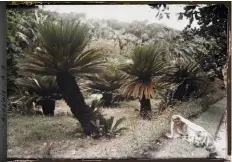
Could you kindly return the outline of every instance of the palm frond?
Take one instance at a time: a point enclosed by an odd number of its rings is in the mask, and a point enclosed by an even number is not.
[[[111,105],[111,104],[119,99],[119,96],[121,96],[120,100],[121,99],[124,99],[123,98],[119,92],[119,88],[123,85],[122,84],[126,82],[127,78],[127,77],[123,72],[118,69],[118,67],[113,64],[111,64],[107,63],[105,69],[100,73],[96,74],[89,77],[88,78],[91,82],[86,85],[88,85],[87,92],[90,93],[96,93],[101,94],[103,95],[101,99],[101,104],[107,107]]]
[[[132,97],[142,99],[143,95],[148,99],[154,98],[155,95],[154,92],[155,85],[153,81],[152,80],[150,81],[144,82],[141,80],[137,79],[133,79],[133,80],[128,81],[121,86],[120,88],[120,92],[126,96],[128,97]]]
[[[56,83],[55,77],[43,77],[33,76],[35,77],[31,77],[19,78],[15,81],[17,86],[19,89],[20,93],[16,95],[20,96],[18,97],[24,96],[24,100],[25,98],[30,99],[32,95],[34,98],[33,102],[36,102],[42,99],[60,99],[62,98],[60,94],[59,93],[58,87]]]
[[[198,63],[194,61],[185,60],[182,62],[178,62],[180,63],[175,65],[177,69],[174,73],[169,75],[165,75],[161,78],[163,82],[166,82],[172,84],[172,89],[175,89],[174,96],[174,98],[176,94],[178,99],[182,98],[185,95],[193,95],[198,96],[202,93],[203,93],[206,88],[205,88],[210,81],[208,75],[202,71],[202,69]],[[180,96],[183,95],[182,97]]]
[[[92,81],[88,85],[90,89],[89,91],[91,92],[98,93],[110,92],[112,93],[117,91],[125,81],[127,78],[125,74],[121,72],[118,68],[111,64],[107,64],[106,67],[101,73],[93,75],[90,77],[88,78]]]
[[[167,51],[165,47],[165,43],[157,41],[153,44],[145,45],[140,47],[136,47],[132,54],[131,53],[130,58],[133,62],[129,64],[125,64],[121,66],[121,70],[130,76],[130,80],[122,85],[120,89],[121,93],[125,95],[126,96],[130,96],[141,99],[144,95],[146,99],[149,99],[154,98],[155,94],[154,93],[155,83],[153,79],[164,74],[169,73],[169,71],[173,68],[167,61],[163,59],[163,56],[167,54]]]
[[[77,76],[83,76],[96,73],[97,72],[104,67],[104,63],[103,54],[101,49],[86,49],[88,43],[90,38],[87,26],[79,23],[66,21],[55,22],[51,22],[45,21],[44,23],[40,23],[36,26],[39,33],[38,39],[41,41],[41,45],[40,50],[32,51],[27,53],[23,59],[23,63],[20,59],[18,66],[22,71],[32,72],[36,74],[45,75],[55,75],[59,72],[69,72],[72,74],[77,74]]]
[[[105,126],[107,130],[111,130],[114,120],[114,117],[112,116],[108,119],[106,119],[107,121]]]
[[[121,128],[120,128],[116,130],[115,129],[115,134],[120,134],[124,131],[129,130],[129,128],[123,127]]]
[[[125,118],[123,117],[119,119],[115,122],[115,125],[114,122],[114,117],[111,116],[110,118],[106,119],[106,125],[105,125],[103,130],[105,131],[101,133],[103,133],[105,137],[111,138],[121,134],[124,131],[129,129],[125,127],[118,128],[118,126],[122,124],[123,121],[125,121]]]
[[[117,127],[124,121],[127,119],[125,117],[121,117],[123,118],[118,119],[114,125],[113,126],[111,130],[112,132],[116,132]]]
[[[162,60],[162,56],[165,55],[166,55],[166,49],[160,45],[157,41],[157,44],[152,45],[145,45],[141,47],[136,47],[132,54],[130,55],[130,59],[131,59],[133,63],[129,64],[122,65],[122,71],[123,71],[128,74],[134,76],[139,76],[140,78],[149,77],[153,75],[160,75],[161,72],[162,74],[162,69],[168,66],[169,66],[168,63]]]

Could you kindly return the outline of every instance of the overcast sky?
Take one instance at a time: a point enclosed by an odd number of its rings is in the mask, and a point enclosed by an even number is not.
[[[130,22],[136,20],[142,21],[147,20],[151,23],[155,22],[156,23],[165,24],[166,26],[181,30],[188,24],[188,20],[185,19],[181,20],[177,20],[176,12],[177,13],[183,11],[183,6],[179,5],[170,5],[169,9],[170,15],[170,19],[164,18],[160,20],[156,17],[156,15],[158,11],[156,9],[152,9],[150,6],[146,5],[47,5],[49,6],[44,6],[44,9],[53,11],[70,13],[69,12],[85,13],[87,18],[108,19],[116,19],[120,21],[125,21]]]

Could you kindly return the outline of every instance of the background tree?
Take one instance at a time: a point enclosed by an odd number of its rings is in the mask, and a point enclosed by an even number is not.
[[[189,35],[185,33],[191,33],[195,35],[198,35],[205,38],[206,40],[210,40],[214,39],[216,43],[209,51],[207,55],[203,55],[203,57],[199,57],[200,61],[205,60],[207,60],[208,66],[203,66],[204,70],[208,70],[212,69],[215,73],[218,78],[223,79],[222,72],[223,67],[226,62],[227,50],[227,24],[229,9],[227,5],[221,4],[217,4],[219,5],[211,5],[203,6],[198,8],[193,6],[187,6],[184,8],[186,12],[182,13],[182,14],[188,18],[189,18],[190,22],[190,23],[183,32],[184,36],[188,38]],[[191,29],[191,25],[194,18],[198,21],[199,28]],[[204,63],[200,64],[203,65]]]
[[[49,18],[49,20],[51,20],[51,16],[45,11],[32,6],[28,8],[24,9],[18,8],[13,8],[7,9],[6,16],[7,14],[7,54],[8,58],[7,59],[8,69],[7,71],[8,75],[7,80],[8,78],[7,84],[8,82],[8,96],[12,96],[16,91],[15,90],[16,86],[14,80],[20,76],[17,71],[18,70],[15,65],[17,64],[16,60],[19,56],[23,55],[26,50],[30,49],[35,49],[36,46],[37,48],[38,43],[37,34],[36,27],[35,29],[37,23],[42,21],[46,19],[44,18]]]
[[[186,5],[183,12],[178,13],[178,19],[182,20],[184,16],[189,19],[189,23],[183,31],[182,34],[185,40],[189,40],[194,38],[194,36],[198,36],[203,37],[210,42],[213,38],[216,42],[216,45],[212,46],[207,53],[201,55],[203,56],[198,56],[196,61],[200,64],[204,71],[208,71],[213,70],[217,77],[222,78],[222,69],[226,62],[227,44],[227,23],[230,4],[209,4],[195,5],[197,4],[190,5]],[[169,7],[165,4],[155,4],[151,7],[159,10],[157,17],[162,18],[169,13],[168,12]],[[192,28],[192,23],[196,20],[199,27],[197,28]],[[208,45],[204,46],[209,49]]]
[[[24,13],[28,11],[28,10],[23,11],[19,9],[7,9],[6,15],[7,17],[7,69],[7,75],[8,75],[7,79],[8,87],[7,85],[8,96],[11,96],[15,91],[16,84],[15,86],[14,81],[16,79],[18,75],[17,73],[17,69],[14,67],[16,63],[15,58],[21,54],[23,50],[22,47],[21,48],[18,42],[17,42],[15,37],[17,30],[16,26],[20,21],[20,19],[26,15],[22,13]]]

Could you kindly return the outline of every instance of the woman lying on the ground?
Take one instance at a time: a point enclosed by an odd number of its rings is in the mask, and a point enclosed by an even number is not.
[[[168,138],[178,138],[178,137],[188,141],[189,143],[194,145],[196,147],[200,147],[204,148],[204,146],[206,150],[210,152],[210,157],[215,157],[218,155],[214,139],[213,138],[205,129],[200,126],[195,124],[184,118],[178,115],[173,115],[171,121],[171,133],[166,134]]]

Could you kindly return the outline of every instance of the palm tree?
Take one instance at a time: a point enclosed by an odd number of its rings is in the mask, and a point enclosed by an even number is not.
[[[119,93],[118,91],[121,86],[125,81],[126,78],[124,74],[118,69],[117,65],[110,64],[108,65],[107,66],[105,70],[104,70],[100,73],[95,75],[89,80],[93,81],[88,85],[90,89],[89,88],[89,92],[94,93],[102,93],[103,96],[102,96],[101,100],[104,105],[104,106],[108,107],[115,101],[122,97]]]
[[[43,114],[46,116],[54,116],[55,105],[55,101],[58,100],[62,99],[62,97],[60,93],[59,92],[58,87],[56,83],[55,77],[45,77],[36,76],[32,77],[28,77],[20,78],[16,79],[16,84],[18,88],[18,92],[22,92],[20,93],[14,97],[17,101],[21,101],[25,105],[31,108],[30,105],[34,102],[42,106]]]
[[[80,122],[84,132],[87,135],[91,135],[97,138],[99,134],[99,130],[95,123],[98,120],[100,120],[100,124],[104,125],[104,121],[99,119],[94,115],[93,110],[86,104],[82,93],[76,81],[76,77],[86,77],[95,73],[98,73],[104,66],[104,58],[102,53],[100,49],[86,49],[87,45],[90,39],[87,26],[79,23],[66,21],[48,22],[48,21],[38,25],[39,38],[41,41],[41,46],[38,50],[33,53],[28,53],[24,59],[20,61],[19,68],[23,71],[43,75],[56,76],[56,81],[57,83],[63,98],[64,99],[74,115]]]
[[[135,48],[132,54],[129,56],[132,61],[132,63],[123,65],[121,69],[130,76],[130,80],[121,86],[121,93],[127,96],[131,96],[139,99],[140,103],[140,115],[144,118],[150,118],[151,112],[151,106],[150,99],[154,98],[155,94],[154,92],[154,88],[156,87],[155,81],[155,77],[162,75],[167,72],[171,68],[168,64],[163,58],[167,51],[163,43],[158,41],[157,40],[154,44],[141,46]]]
[[[208,74],[202,71],[202,69],[199,64],[192,59],[192,60],[187,59],[183,58],[176,59],[175,66],[177,69],[173,74],[164,76],[165,79],[162,81],[165,81],[174,84],[174,91],[172,95],[172,98],[180,100],[182,100],[191,96],[194,97],[198,97],[205,92],[203,91],[206,90],[207,84],[209,84],[210,80],[210,74]]]

